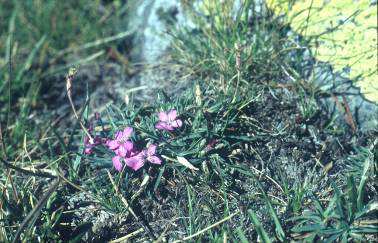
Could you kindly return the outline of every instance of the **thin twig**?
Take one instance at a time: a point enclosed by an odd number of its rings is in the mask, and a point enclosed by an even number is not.
[[[56,176],[52,175],[49,173],[43,172],[39,170],[35,170],[35,173],[34,171],[26,170],[22,168],[20,168],[12,164],[1,158],[0,157],[0,161],[8,168],[14,169],[15,170],[24,174],[35,176],[43,177],[48,178],[53,178],[51,179],[57,178]]]
[[[355,134],[357,130],[357,127],[352,114],[346,98],[344,94],[342,97],[345,109],[345,119],[348,125],[350,125],[352,129],[352,132]]]
[[[124,242],[128,239],[135,236],[136,235],[140,233],[144,232],[144,228],[139,228],[139,229],[129,234],[127,234],[127,235],[111,241],[108,242],[111,243],[115,243]]]
[[[70,185],[76,189],[80,191],[88,194],[88,193],[85,189],[80,186],[75,184],[66,178],[59,172],[57,172],[60,179],[61,179],[66,182],[66,183]]]
[[[92,145],[94,142],[94,140],[88,131],[83,124],[76,111],[72,98],[72,83],[74,76],[77,72],[77,70],[73,68],[72,67],[69,71],[69,72],[66,77],[66,88],[67,94],[70,104],[75,116],[84,132],[85,132],[89,139],[89,141]]]
[[[24,134],[24,138],[23,145],[25,153],[31,164],[32,162],[32,161],[29,151],[27,149],[27,140],[26,136],[27,138],[26,134]]]
[[[252,166],[250,167],[255,171],[261,175],[259,176],[263,176],[270,180],[271,182],[277,186],[277,188],[283,192],[284,192],[284,191],[280,185],[272,178],[261,171]]]

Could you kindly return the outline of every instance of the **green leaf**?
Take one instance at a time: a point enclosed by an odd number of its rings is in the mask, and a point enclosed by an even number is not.
[[[357,207],[360,211],[363,207],[363,199],[365,190],[364,186],[365,187],[366,180],[368,179],[368,173],[370,166],[371,159],[369,155],[365,160],[364,162],[364,166],[359,185],[357,190],[358,192],[357,205]]]
[[[331,184],[334,189],[335,193],[334,198],[335,198],[336,206],[336,210],[339,216],[340,214],[342,220],[347,218],[345,217],[342,205],[344,205],[343,198],[341,193],[339,189],[335,183],[333,181]]]
[[[320,217],[314,214],[313,215],[309,215],[299,216],[289,218],[288,220],[293,222],[302,220],[306,221],[310,221],[311,220],[316,222],[320,222],[323,220]]]
[[[355,219],[358,219],[372,212],[378,211],[378,203],[377,201],[374,201],[370,202],[366,205],[365,205],[363,209],[356,214]]]
[[[355,185],[355,181],[352,175],[348,176],[347,186],[348,190],[348,205],[349,217],[348,221],[352,221],[357,210],[357,199],[358,195],[357,193],[357,189]]]
[[[370,234],[374,234],[378,233],[378,226],[373,226],[374,225],[370,226],[361,226],[351,230],[353,231],[351,232],[356,233],[361,233]]]
[[[315,207],[319,214],[320,213],[322,216],[322,217],[326,217],[326,215],[322,206],[318,199],[315,198],[314,201]]]
[[[310,225],[306,225],[301,227],[296,227],[292,229],[292,232],[296,233],[309,232],[319,232],[322,228],[323,230],[323,226],[319,224],[308,224]]]
[[[154,185],[154,189],[152,190],[156,191],[159,185],[163,174],[165,170],[165,166],[163,166],[160,170],[157,178]]]

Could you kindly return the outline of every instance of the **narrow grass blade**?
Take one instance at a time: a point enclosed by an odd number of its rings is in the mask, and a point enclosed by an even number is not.
[[[62,55],[75,51],[79,51],[94,47],[98,46],[114,41],[124,38],[133,34],[136,31],[133,29],[131,30],[119,33],[115,35],[111,36],[91,42],[85,44],[77,47],[68,48],[63,50],[56,54],[59,56]]]
[[[9,73],[7,99],[8,104],[7,105],[7,111],[6,126],[7,128],[10,122],[10,116],[12,99],[11,91],[12,93],[13,72],[12,60],[13,50],[13,36],[15,28],[15,20],[17,15],[17,11],[16,9],[13,13],[9,23],[9,28],[6,47],[6,59],[8,62],[8,71]],[[0,95],[1,93],[3,88],[7,82],[3,82],[4,85],[0,87]]]
[[[102,50],[102,51],[97,52],[83,59],[58,67],[49,71],[42,76],[43,78],[48,76],[53,75],[57,73],[65,71],[70,68],[78,66],[87,64],[91,62],[101,56],[105,54],[105,51]]]
[[[357,190],[358,194],[357,201],[357,206],[358,210],[361,210],[363,207],[363,199],[365,190],[364,186],[365,187],[366,180],[368,179],[368,172],[370,168],[370,164],[372,159],[372,155],[369,151],[369,156],[365,159],[364,164],[363,172],[362,173],[360,182]]]
[[[193,229],[193,219],[194,217],[193,212],[192,199],[190,187],[188,184],[186,188],[187,188],[188,204],[189,221],[189,235],[192,235]]]
[[[373,213],[377,211],[378,211],[378,201],[372,201],[361,210],[359,210],[355,217],[355,219],[358,219],[368,214]]]
[[[318,224],[310,224],[312,225],[307,225],[300,227],[296,227],[291,230],[291,231],[296,233],[311,232],[319,232],[322,228],[322,226]]]
[[[163,166],[160,170],[157,178],[154,185],[154,189],[152,190],[156,191],[159,185],[163,174],[165,170],[165,166]]]
[[[241,243],[247,243],[249,242],[242,229],[240,228],[242,227],[238,227],[236,230],[236,232]]]
[[[29,70],[36,56],[36,55],[45,41],[47,36],[45,34],[35,45],[25,62],[24,65],[18,73],[15,80],[15,83],[18,83],[22,78],[25,72]]]
[[[262,242],[265,243],[270,243],[272,242],[270,238],[262,226],[260,222],[255,214],[252,210],[248,210],[248,213],[255,227],[257,232],[260,237]]]
[[[15,30],[15,21],[17,14],[17,10],[15,10],[12,14],[11,18],[10,19],[8,29],[8,33],[6,45],[6,55],[5,59],[6,61],[10,60],[12,53],[12,44],[13,34]]]
[[[263,189],[262,188],[259,181],[256,180],[259,186],[260,190],[261,191],[268,206],[269,212],[274,221],[276,234],[278,238],[280,241],[284,241],[285,237],[285,234],[282,227],[277,215],[274,209],[271,204],[270,200]]]
[[[357,200],[358,196],[357,189],[355,185],[355,181],[352,175],[351,174],[348,178],[347,184],[349,201],[348,203],[349,219],[350,221],[353,217],[354,219],[354,215],[357,210]]]
[[[52,182],[52,183],[49,187],[45,194],[44,194],[35,206],[24,219],[18,229],[12,242],[18,242],[20,236],[23,230],[27,227],[31,227],[30,221],[31,221],[39,215],[40,215],[42,209],[45,204],[53,192],[55,192],[60,184],[60,180],[59,178]]]
[[[336,209],[338,213],[342,218],[343,219],[345,219],[345,215],[343,209],[344,202],[343,197],[341,193],[341,192],[337,186],[333,181],[331,184],[335,192],[335,195]]]

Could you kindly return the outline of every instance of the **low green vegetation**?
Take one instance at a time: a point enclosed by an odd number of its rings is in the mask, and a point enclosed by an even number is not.
[[[12,240],[20,224],[33,209],[49,182],[46,178],[38,176],[39,169],[48,174],[60,167],[60,163],[66,161],[71,150],[68,139],[70,132],[66,129],[73,123],[68,119],[62,119],[70,114],[69,104],[65,95],[65,75],[70,67],[80,65],[82,69],[96,70],[104,62],[110,59],[107,51],[125,48],[125,40],[130,34],[126,29],[125,9],[121,9],[121,1],[114,1],[106,4],[101,1],[61,1],[17,0],[13,1],[1,0],[0,5],[0,146],[0,158],[14,166],[1,164],[0,242]],[[62,233],[54,231],[53,225],[56,219],[61,217],[54,202],[62,196],[55,193],[49,198],[47,211],[40,214],[39,210],[45,207],[39,208],[36,215],[26,223],[30,229],[22,238],[56,239]],[[86,82],[81,82],[76,92],[78,96],[85,94]],[[14,171],[13,166],[25,169],[26,173]],[[92,78],[88,83],[95,82]],[[35,223],[39,227],[32,227]]]
[[[28,118],[34,109],[41,110],[63,95],[59,93],[64,87],[64,77],[69,67],[80,65],[94,68],[99,65],[94,62],[106,59],[106,52],[104,46],[110,36],[115,36],[119,39],[124,38],[129,33],[119,26],[126,26],[125,18],[121,18],[122,14],[122,9],[115,14],[113,9],[118,1],[104,6],[100,1],[92,1],[89,5],[88,1],[9,1],[0,1],[0,23],[2,31],[0,37],[0,85],[1,119],[7,123],[10,132],[4,131],[9,137],[9,142],[22,140],[28,125],[34,126],[35,122]]]
[[[2,8],[13,9],[13,14],[3,15],[10,31],[0,37],[10,39],[8,46],[15,46],[16,40],[31,34],[24,48],[29,51],[21,65],[14,64],[4,51],[3,80],[1,126],[1,160],[0,241],[10,242],[22,239],[26,241],[139,241],[239,242],[338,241],[375,241],[377,236],[377,137],[377,129],[364,133],[350,127],[351,123],[335,121],[319,101],[319,87],[303,76],[302,66],[306,41],[298,42],[290,32],[290,28],[264,8],[253,1],[246,1],[234,11],[233,4],[204,1],[197,6],[183,1],[183,8],[196,27],[171,28],[169,34],[173,39],[169,62],[181,71],[180,76],[190,77],[180,94],[173,94],[168,90],[153,90],[153,102],[138,99],[139,92],[131,93],[127,102],[117,101],[101,110],[91,106],[91,98],[79,55],[66,55],[83,52],[92,55],[102,51],[103,46],[87,44],[99,39],[110,49],[114,43],[106,42],[103,38],[127,31],[114,32],[125,19],[122,15],[126,8],[121,1],[95,1],[91,4],[79,1],[72,12],[60,11],[71,3],[48,1],[45,12],[36,7],[40,1],[15,2],[14,6],[1,3]],[[51,98],[45,99],[42,93],[57,80],[62,83],[56,86],[64,93],[66,84],[77,117],[72,115],[71,104],[65,95],[58,105],[48,104]],[[42,19],[55,19],[53,13],[68,15],[67,23],[55,28],[67,35],[61,40],[57,37],[45,35],[53,25],[43,26]],[[30,23],[40,34],[28,27],[24,29],[25,34],[15,35],[22,9],[29,5]],[[60,117],[58,121],[38,110],[53,114],[63,103],[72,116]],[[98,7],[110,10],[109,20],[99,21]],[[57,59],[57,63],[50,63],[58,53],[65,53]],[[77,73],[67,71],[71,66],[78,66]],[[127,57],[128,50],[118,50]],[[101,56],[103,62],[113,61]]]

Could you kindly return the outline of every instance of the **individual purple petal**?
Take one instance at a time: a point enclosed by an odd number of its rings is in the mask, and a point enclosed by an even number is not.
[[[93,124],[91,123],[88,128],[88,132],[91,133],[93,132]]]
[[[126,157],[128,151],[126,145],[124,144],[120,144],[120,145],[117,150],[116,152],[117,154],[118,155],[122,157]]]
[[[176,119],[177,115],[177,111],[173,109],[174,110],[170,110],[168,113],[168,120],[170,121],[174,121]]]
[[[133,132],[133,128],[131,127],[126,127],[123,131],[123,139],[124,137],[126,141],[127,138],[130,138]]]
[[[148,156],[152,156],[156,154],[156,150],[157,146],[155,144],[151,144],[151,146],[150,144],[147,150],[147,154]]]
[[[165,130],[165,124],[167,123],[163,122],[158,122],[155,126],[155,128],[161,130]]]
[[[156,156],[150,156],[147,158],[149,162],[155,164],[159,164],[159,166],[162,162],[160,158]]]
[[[84,143],[85,145],[90,144],[89,139],[89,137],[88,136],[84,136]]]
[[[96,136],[94,139],[94,144],[97,145],[101,144],[102,142],[102,140],[100,136]]]
[[[130,141],[126,141],[124,144],[125,147],[128,152],[131,152],[133,149],[133,143]]]
[[[159,112],[158,114],[159,120],[163,122],[167,122],[169,120],[168,115],[167,113],[163,112]]]
[[[91,154],[92,152],[92,147],[85,147],[84,152],[86,154]]]
[[[125,161],[126,165],[133,169],[135,171],[136,171],[141,168],[144,164],[144,161],[142,156],[137,155],[135,156],[130,158],[126,158]]]
[[[182,121],[179,119],[172,121],[171,125],[173,126],[171,127],[178,128],[182,126]]]
[[[118,148],[119,146],[119,144],[117,140],[111,140],[107,142],[107,147],[108,145],[109,149],[114,150]]]
[[[155,129],[156,128],[160,130],[163,130],[172,131],[175,129],[172,126],[165,122],[159,122],[155,125]]]
[[[120,172],[121,171],[123,166],[121,161],[121,157],[119,156],[115,156],[112,158],[113,166],[114,166],[116,170]]]
[[[120,141],[123,137],[123,131],[117,131],[115,134],[115,140]]]

